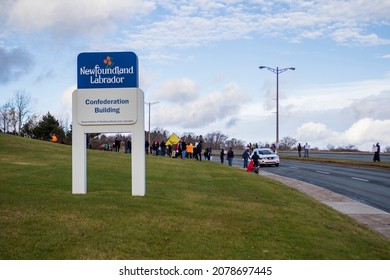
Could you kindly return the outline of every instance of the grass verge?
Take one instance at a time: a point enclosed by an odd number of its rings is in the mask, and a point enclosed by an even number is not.
[[[0,259],[242,259],[390,259],[390,242],[381,236],[347,217],[290,188],[269,179],[234,168],[206,161],[185,160],[148,156],[146,162],[146,197],[132,197],[130,182],[131,162],[128,154],[97,151],[88,151],[88,195],[71,195],[71,147],[67,146],[0,134],[0,168],[1,172],[0,195]]]

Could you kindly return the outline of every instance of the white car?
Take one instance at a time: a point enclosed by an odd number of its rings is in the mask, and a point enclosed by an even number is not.
[[[259,162],[260,166],[263,165],[272,165],[279,166],[280,160],[278,155],[272,150],[268,148],[256,148],[252,151],[251,155],[251,159],[255,152],[259,155]]]

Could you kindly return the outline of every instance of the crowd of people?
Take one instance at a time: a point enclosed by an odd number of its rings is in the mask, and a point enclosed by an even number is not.
[[[151,154],[157,156],[167,156],[173,158],[179,158],[184,159],[188,158],[191,159],[193,158],[197,160],[201,161],[203,155],[204,160],[211,160],[212,152],[212,147],[207,147],[203,152],[203,140],[198,141],[193,144],[191,143],[186,143],[183,139],[172,145],[167,143],[163,140],[160,142],[157,140],[150,145],[148,141],[145,141],[145,150],[146,154]]]
[[[203,156],[203,160],[212,160],[212,148],[208,147],[203,151],[203,140],[193,143],[187,143],[183,140],[181,140],[175,144],[167,144],[163,139],[160,143],[157,139],[151,146],[147,140],[145,142],[145,150],[146,154],[151,154],[157,156],[169,156],[167,157],[186,159],[186,158],[193,159],[191,158],[201,161]],[[244,150],[242,155],[243,163],[243,168],[248,170],[250,172],[254,172],[258,173],[258,163],[259,155],[255,154],[250,156],[254,149],[258,148],[258,144],[249,143]],[[221,148],[220,153],[220,161],[223,165],[226,157],[229,166],[232,166],[232,161],[235,156],[231,147],[226,153],[225,148]],[[298,157],[301,158],[303,153],[303,157],[309,157],[310,145],[306,142],[304,146],[299,142],[297,146]],[[119,152],[121,146],[121,142],[117,137],[111,148],[109,144],[105,144],[102,148],[103,150],[107,150]],[[372,146],[372,151],[374,155],[373,160],[375,162],[380,162],[380,146],[378,142]],[[131,141],[128,139],[125,140],[125,153],[131,153]],[[275,153],[276,147],[273,143],[270,147]],[[53,133],[52,140],[54,143],[57,139]]]

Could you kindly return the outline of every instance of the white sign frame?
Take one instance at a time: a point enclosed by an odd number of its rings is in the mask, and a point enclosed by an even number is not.
[[[72,126],[72,194],[87,194],[87,160],[86,133],[132,133],[132,152],[131,156],[132,164],[132,178],[131,187],[133,196],[144,196],[146,191],[145,174],[145,139],[144,116],[144,94],[142,90],[138,88],[112,88],[108,89],[78,89],[73,92],[72,97],[72,117],[73,121]],[[133,104],[128,108],[125,107],[120,109],[129,110],[136,107],[136,119],[129,122],[119,122],[113,125],[111,120],[110,124],[98,124],[94,125],[88,124],[80,125],[79,120],[80,110],[85,110],[86,104],[81,104],[85,99],[77,97],[80,95],[90,94],[92,92],[105,92],[105,96],[112,98],[122,94],[124,90],[129,92],[127,93],[134,96],[137,104]]]

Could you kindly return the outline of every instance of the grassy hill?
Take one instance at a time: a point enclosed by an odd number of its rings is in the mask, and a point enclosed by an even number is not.
[[[278,259],[390,259],[390,242],[379,235],[349,218],[288,187],[255,174],[251,174],[236,168],[205,161],[185,160],[148,156],[146,162],[146,197],[131,197],[131,162],[128,154],[88,150],[88,195],[72,195],[71,146],[45,142],[0,134],[0,259]]]

